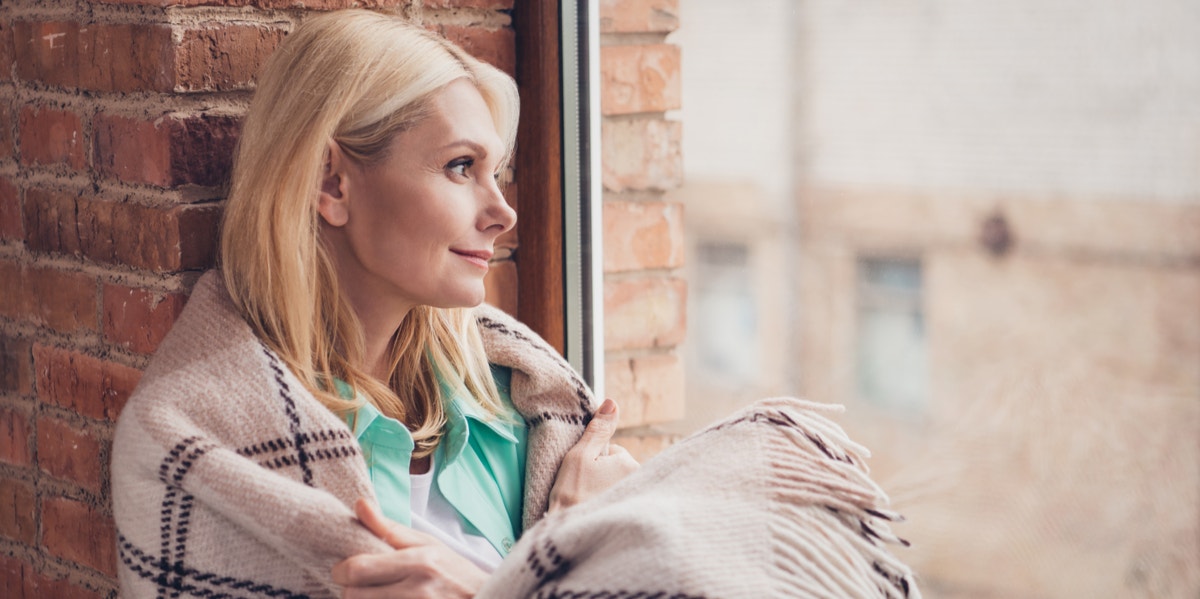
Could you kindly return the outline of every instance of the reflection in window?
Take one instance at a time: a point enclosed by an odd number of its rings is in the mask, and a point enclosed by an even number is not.
[[[905,412],[921,411],[928,395],[927,347],[922,304],[922,274],[920,261],[913,259],[860,259],[858,266],[857,291],[858,300],[856,352],[856,372],[858,395],[865,400],[882,407]]]
[[[703,241],[697,246],[697,271],[694,309],[701,325],[693,329],[697,335],[699,358],[703,369],[727,378],[744,381],[753,381],[758,371],[757,313],[752,288],[749,249],[745,243]]]

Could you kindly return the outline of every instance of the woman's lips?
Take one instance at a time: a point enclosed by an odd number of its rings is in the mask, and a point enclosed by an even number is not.
[[[489,250],[465,250],[451,249],[451,251],[468,262],[483,269],[488,269],[488,262],[494,253]]]

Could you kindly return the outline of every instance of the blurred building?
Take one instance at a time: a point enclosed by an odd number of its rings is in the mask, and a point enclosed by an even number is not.
[[[685,186],[676,193],[688,213],[690,297],[688,426],[695,426],[755,396],[784,392],[849,406],[840,423],[874,452],[873,473],[911,521],[900,529],[915,545],[904,556],[917,567],[930,597],[1196,597],[1200,590],[1200,104],[1200,6],[1191,0],[967,3],[942,0],[867,2],[756,0],[739,4],[688,0],[676,40],[684,49]]]

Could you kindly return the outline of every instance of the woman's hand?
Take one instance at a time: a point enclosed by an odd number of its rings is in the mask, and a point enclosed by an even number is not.
[[[607,489],[636,469],[640,466],[624,448],[609,443],[617,428],[618,416],[616,403],[611,399],[606,399],[602,404],[585,430],[582,437],[563,459],[550,495],[550,511],[575,505]]]
[[[343,599],[404,598],[472,598],[489,576],[472,563],[432,537],[387,519],[367,499],[359,499],[355,506],[356,515],[369,530],[396,550],[383,554],[360,554],[339,562],[332,570],[333,581],[344,587]]]

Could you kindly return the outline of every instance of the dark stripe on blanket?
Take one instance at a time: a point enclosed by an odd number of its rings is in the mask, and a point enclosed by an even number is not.
[[[592,412],[591,402],[587,393],[585,385],[573,368],[556,352],[543,341],[528,336],[517,330],[512,329],[504,324],[485,317],[478,317],[477,321],[480,326],[515,338],[526,343],[546,356],[564,372],[572,387],[581,411],[585,414],[585,418],[590,419]]]
[[[179,492],[178,487],[168,486],[160,511],[160,551],[159,566],[165,574],[170,568],[169,558],[172,532],[174,528],[173,520],[176,503],[176,498]],[[159,583],[156,595],[157,599],[164,599],[169,584],[165,579]]]
[[[186,493],[180,502],[180,511],[176,528],[176,545],[172,565],[174,569],[182,568],[186,553],[186,546],[191,513],[194,506],[194,496]],[[174,591],[171,595],[171,599],[177,599],[180,595],[178,587],[173,587]],[[175,585],[182,585],[182,577],[178,577],[173,581]]]
[[[705,434],[747,422],[757,423],[761,422],[797,430],[828,459],[849,464],[855,464],[848,455],[834,453],[830,445],[817,434],[807,430],[785,412],[754,412],[744,417],[729,421],[700,433]],[[825,505],[826,509],[837,515],[849,526],[851,521],[858,523],[858,534],[873,546],[878,546],[877,541],[888,542],[871,525],[868,520],[852,514],[845,513],[833,506]],[[872,561],[872,568],[905,597],[910,596],[910,583],[902,573],[890,572],[877,561]],[[872,517],[888,521],[899,521],[904,520],[898,515],[889,515],[877,510],[865,509],[864,511]],[[895,537],[899,544],[906,547],[911,545],[906,539]],[[880,588],[881,595],[889,595],[884,589]]]
[[[560,578],[570,570],[571,563],[563,558],[558,552],[550,538],[545,538],[541,548],[530,552],[527,558],[527,566],[533,571],[537,578],[539,587],[546,583]],[[544,564],[538,554],[545,551],[547,564]]]
[[[326,460],[349,458],[360,455],[361,451],[357,445],[318,449],[308,453],[308,463]],[[262,460],[257,463],[262,467],[273,470],[298,465],[299,461],[295,455],[283,455],[267,460]]]
[[[200,444],[201,437],[193,436],[185,439],[173,447],[160,465],[159,478],[167,487],[160,509],[160,555],[158,559],[158,567],[164,573],[155,580],[159,585],[156,595],[159,599],[167,598],[167,591],[173,587],[166,574],[181,562],[186,552],[186,540],[191,511],[194,500],[192,495],[183,492],[182,483],[187,474],[198,459],[214,446],[212,442]],[[170,593],[171,598],[179,597],[179,591]],[[178,522],[175,521],[178,507]],[[172,555],[172,544],[175,550]]]
[[[171,483],[169,476],[170,467],[180,460],[184,453],[201,438],[197,436],[192,436],[184,439],[170,449],[167,456],[160,465],[159,472],[159,480],[165,484],[170,485]]]
[[[549,420],[553,420],[581,426],[586,426],[591,419],[591,415],[582,417],[577,415],[569,414],[561,414],[546,412],[534,416],[526,419],[527,425],[531,428]]]
[[[301,424],[294,400],[291,395],[291,391],[284,378],[284,373],[275,355],[266,346],[262,346],[264,353],[267,357],[276,382],[279,386],[280,396],[283,401],[285,412],[289,421],[289,428],[297,454],[298,462],[303,474],[303,482],[310,487],[314,486],[312,472],[308,464],[309,457],[303,448],[306,440],[301,430]]]
[[[168,587],[177,592],[172,595],[183,593],[208,599],[253,599],[259,597],[278,597],[288,599],[310,599],[307,595],[251,580],[220,576],[214,573],[202,572],[176,563],[169,568],[163,568],[151,557],[135,546],[121,534],[117,534],[121,562],[141,578],[154,581],[158,585]],[[232,594],[220,588],[226,587],[240,594]],[[191,580],[198,584],[187,584]]]
[[[554,589],[541,589],[533,597],[537,599],[705,599],[704,596],[679,593],[669,593],[662,591],[634,591],[620,590],[574,591]]]
[[[237,450],[237,454],[249,457],[253,457],[268,453],[280,451],[294,447],[295,443],[293,439],[278,438],[242,448]],[[300,433],[299,437],[304,444],[350,440],[352,436],[349,430],[345,429],[338,430],[334,429],[327,429],[309,433]]]
[[[854,463],[847,455],[834,455],[829,448],[829,444],[801,426],[793,419],[785,413],[777,412],[769,414],[760,412],[755,412],[744,417],[723,423],[708,430],[717,431],[745,422],[764,422],[798,430],[820,451],[828,458],[849,464]]]

